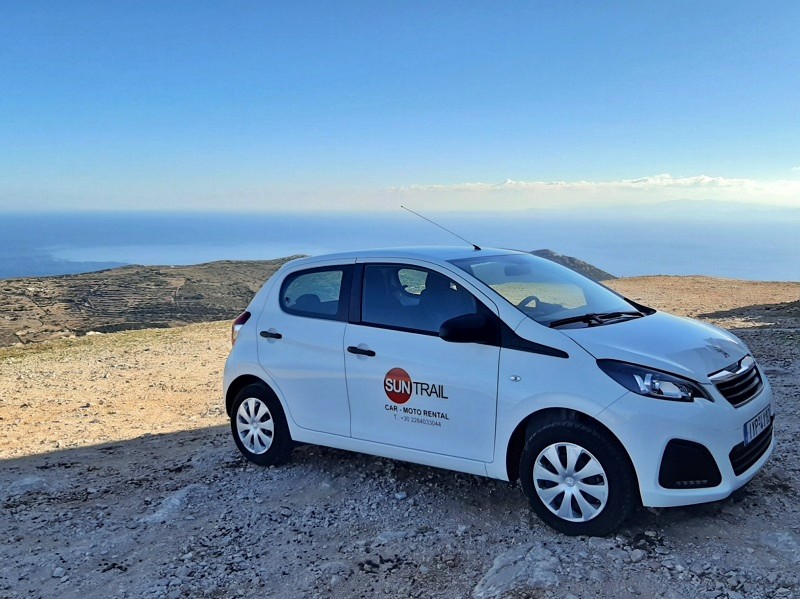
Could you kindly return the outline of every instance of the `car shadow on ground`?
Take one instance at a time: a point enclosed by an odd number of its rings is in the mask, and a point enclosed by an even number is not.
[[[228,427],[218,426],[163,434],[148,434],[134,439],[70,448],[0,460],[0,498],[6,505],[18,503],[25,497],[45,499],[49,497],[63,499],[64,492],[79,496],[105,495],[112,497],[117,494],[127,496],[136,489],[160,490],[174,486],[194,468],[193,460],[223,443],[229,431]]]
[[[144,516],[156,509],[165,496],[198,482],[208,485],[240,483],[251,493],[263,488],[266,510],[269,506],[269,497],[291,497],[292,503],[312,505],[317,501],[330,501],[334,493],[339,501],[382,501],[402,497],[428,507],[482,519],[504,527],[512,514],[516,523],[524,521],[539,534],[549,538],[559,537],[538,520],[530,509],[518,484],[356,453],[311,445],[298,445],[287,464],[276,468],[262,468],[249,463],[237,451],[226,425],[155,435],[100,445],[80,447],[15,458],[0,460],[0,504],[8,517],[8,510],[46,511],[53,505],[65,510],[78,509],[99,503],[126,513],[125,518]],[[725,500],[703,505],[653,510],[641,507],[623,527],[623,533],[632,537],[657,529],[659,537],[670,534],[670,530],[701,526],[706,521],[732,524],[744,516],[747,506],[768,494],[786,494],[790,489],[767,473],[761,473],[752,483]],[[231,478],[222,475],[232,471],[239,472]],[[329,489],[320,494],[319,488]]]

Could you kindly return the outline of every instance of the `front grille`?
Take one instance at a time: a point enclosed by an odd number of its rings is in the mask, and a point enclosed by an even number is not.
[[[755,362],[751,357],[747,356],[741,361],[724,370],[709,376],[718,390],[734,407],[738,407],[746,403],[760,392],[763,386],[763,381]]]
[[[768,449],[772,440],[774,416],[769,426],[756,437],[747,445],[742,442],[734,447],[729,454],[730,461],[735,474],[738,476],[746,471],[756,462],[757,462]]]

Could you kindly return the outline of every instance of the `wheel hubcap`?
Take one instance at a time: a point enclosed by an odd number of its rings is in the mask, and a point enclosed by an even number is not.
[[[575,522],[585,522],[599,515],[606,505],[608,494],[607,476],[600,462],[588,451],[576,444],[563,442],[550,445],[542,450],[536,459],[533,470],[534,487],[543,504],[553,513],[564,520]]]
[[[236,423],[239,439],[247,450],[254,454],[264,454],[272,444],[274,436],[274,422],[270,410],[264,402],[257,398],[247,398],[239,406],[236,416]]]

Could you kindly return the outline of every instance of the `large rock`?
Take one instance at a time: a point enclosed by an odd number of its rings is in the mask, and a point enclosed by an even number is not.
[[[6,490],[7,497],[14,497],[30,493],[42,493],[48,491],[48,485],[44,478],[36,476],[27,476],[16,480],[9,484]]]
[[[506,594],[518,589],[544,589],[556,587],[561,583],[556,571],[559,566],[559,561],[552,551],[546,548],[543,543],[537,542],[520,545],[496,557],[492,566],[479,582],[473,592],[474,599],[485,599],[505,596]]]
[[[772,532],[766,532],[762,533],[760,540],[763,545],[785,555],[791,561],[796,564],[800,563],[800,540],[798,536],[788,531],[776,531]]]
[[[138,520],[143,523],[167,523],[175,520],[179,517],[182,510],[189,502],[190,495],[201,495],[209,488],[203,484],[193,483],[174,492],[167,496],[162,502],[158,510],[151,514],[142,517]]]

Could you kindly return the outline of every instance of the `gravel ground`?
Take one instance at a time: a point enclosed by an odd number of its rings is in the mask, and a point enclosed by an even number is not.
[[[216,323],[169,330],[117,333],[0,351],[0,558],[0,597],[359,597],[588,598],[592,597],[747,598],[800,596],[800,512],[798,508],[800,352],[800,328],[751,328],[739,331],[771,376],[778,413],[776,454],[759,477],[726,501],[688,508],[640,511],[617,536],[606,538],[564,537],[543,526],[532,513],[517,485],[389,460],[311,446],[298,447],[287,466],[263,469],[244,462],[232,442],[219,397],[220,372],[227,347],[227,325]]]

